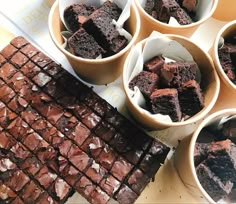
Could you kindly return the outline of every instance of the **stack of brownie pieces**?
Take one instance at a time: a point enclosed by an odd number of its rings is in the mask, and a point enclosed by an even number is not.
[[[200,133],[198,137],[197,141],[195,145],[194,156],[194,161],[197,175],[202,186],[212,198],[216,202],[221,199],[227,200],[233,203],[236,202],[235,198],[236,184],[236,120],[232,119],[224,123],[222,128],[218,130],[209,126],[204,128]]]
[[[164,23],[169,23],[171,17],[175,18],[181,26],[182,25],[187,25],[192,23],[196,13],[197,0],[147,0],[144,9],[146,12],[154,18]]]
[[[82,58],[95,59],[99,57],[107,57],[115,54],[122,50],[128,43],[128,41],[125,36],[121,35],[116,28],[112,21],[113,20],[117,21],[122,11],[116,4],[108,0],[101,5],[101,6],[97,8],[94,6],[88,5],[81,3],[71,5],[65,9],[64,14],[64,19],[68,29],[72,31],[73,35],[68,39],[67,48],[71,53]]]
[[[158,114],[169,115],[173,122],[178,122],[182,120],[182,119],[186,119],[198,113],[204,106],[204,99],[199,83],[196,81],[198,66],[194,61],[190,62],[179,61],[166,63],[164,58],[161,56],[156,56],[144,63],[144,70],[134,77],[129,83],[129,88],[134,90],[134,87],[138,87],[141,92],[146,100],[146,106],[151,113]]]
[[[160,142],[151,138],[129,121],[91,89],[78,80],[27,41],[22,37],[15,37],[0,53],[0,203],[24,204],[29,203],[65,203],[69,197],[78,192],[91,203],[105,203],[109,202],[126,203],[134,203],[145,187],[155,175],[169,152],[169,148]]]
[[[218,54],[221,66],[228,78],[235,84],[236,84],[236,35],[231,36],[225,37],[223,46],[219,48],[218,49]]]

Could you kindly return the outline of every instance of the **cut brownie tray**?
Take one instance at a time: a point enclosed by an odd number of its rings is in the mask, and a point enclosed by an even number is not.
[[[0,187],[1,191],[0,196],[0,202],[9,203],[64,203],[75,193],[79,193],[88,201],[92,203],[105,203],[109,202],[128,203],[133,203],[151,180],[164,162],[170,149],[166,145],[151,138],[123,116],[113,107],[103,99],[98,96],[91,88],[85,85],[40,51],[23,37],[19,36],[14,38],[0,53]]]

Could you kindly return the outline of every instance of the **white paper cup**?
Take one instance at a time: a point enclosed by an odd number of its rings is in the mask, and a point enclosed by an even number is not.
[[[199,20],[198,21],[188,25],[171,25],[167,24],[155,19],[148,14],[141,5],[139,0],[134,0],[140,14],[141,20],[141,30],[139,38],[145,38],[150,35],[150,33],[154,30],[158,31],[165,34],[175,34],[190,37],[199,26],[205,22],[211,17],[215,10],[218,3],[218,0],[212,0],[212,3],[210,11],[206,14]],[[198,0],[201,1],[207,1],[205,0]]]
[[[222,37],[225,38],[225,37],[233,35],[233,34],[236,35],[236,20],[226,23],[222,28],[221,28],[217,34],[213,44],[209,52],[214,62],[215,66],[216,69],[221,79],[225,84],[229,90],[234,92],[235,94],[236,89],[236,85],[231,81],[225,73],[220,63],[218,52],[218,46],[220,41]],[[236,6],[235,8],[235,14],[236,12]]]
[[[134,119],[144,127],[153,130],[162,129],[170,127],[183,127],[181,126],[192,124],[204,118],[208,112],[212,109],[217,99],[219,92],[220,85],[219,80],[212,61],[209,55],[198,46],[191,41],[184,37],[170,34],[167,34],[162,37],[167,37],[172,40],[176,41],[186,48],[192,56],[194,60],[198,65],[202,76],[202,87],[204,95],[205,100],[204,104],[205,106],[200,112],[188,119],[184,121],[178,122],[165,121],[160,119],[158,119],[151,114],[144,113],[143,109],[134,102],[130,93],[129,86],[128,88],[129,79],[134,68],[130,63],[130,59],[133,55],[132,50],[128,56],[124,65],[123,74],[123,84],[127,99],[127,106]],[[144,46],[147,40],[147,38],[142,41],[136,44],[136,46]]]
[[[218,0],[218,4],[216,9],[212,16],[214,18],[218,20],[225,21],[229,21],[236,20],[236,1],[234,0]]]
[[[199,134],[204,127],[211,124],[220,119],[223,117],[231,116],[232,115],[236,115],[236,109],[226,109],[214,113],[210,115],[200,123],[200,124],[193,134],[181,140],[177,148],[176,149],[174,157],[174,164],[179,175],[182,181],[191,194],[198,199],[200,203],[211,203],[215,204],[216,202],[212,199],[201,185],[201,184],[198,179],[194,164],[194,148]]]
[[[122,72],[122,68],[127,54],[132,46],[136,42],[140,29],[140,18],[137,10],[135,6],[131,4],[130,12],[130,16],[126,23],[126,27],[128,31],[132,36],[132,38],[128,45],[118,53],[112,56],[106,58],[100,59],[86,59],[73,55],[62,46],[64,42],[63,37],[62,39],[61,31],[65,30],[63,24],[60,19],[59,15],[58,0],[53,5],[50,11],[48,23],[49,25],[49,31],[52,39],[54,43],[57,47],[66,57],[79,77],[81,77],[84,81],[95,84],[106,84],[111,82],[118,78]]]

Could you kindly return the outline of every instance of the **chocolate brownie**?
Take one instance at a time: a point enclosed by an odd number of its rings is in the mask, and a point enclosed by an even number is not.
[[[192,23],[193,22],[191,18],[187,12],[183,9],[182,8],[178,8],[176,11],[172,12],[172,16],[177,20],[180,25],[187,25]]]
[[[112,19],[110,14],[102,7],[98,9],[90,15],[88,19],[83,23],[83,27],[88,33],[94,37],[94,38],[102,48],[108,51],[107,55],[109,56],[117,53],[121,50],[128,44],[128,40],[122,34],[121,36],[113,23],[112,25]]]
[[[91,59],[95,59],[100,56],[102,56],[105,54],[105,50],[96,42],[94,38],[90,35],[82,28],[81,28],[75,32],[68,40],[68,48],[71,53],[77,56],[84,58]]]
[[[231,192],[233,185],[233,184],[230,180],[223,184],[219,178],[210,170],[208,166],[207,166],[203,163],[202,163],[198,166],[197,165],[196,170],[198,177],[198,178],[202,186],[207,192],[211,197],[213,199],[216,201],[220,200],[225,194],[229,194]]]
[[[163,85],[168,87],[177,88],[182,86],[182,84],[190,80],[195,80],[196,78],[196,77],[198,66],[196,63],[197,62],[189,62],[179,61],[175,62],[165,63],[161,70],[160,77],[160,79]]]
[[[235,72],[235,57],[234,57],[236,50],[236,45],[235,48],[231,46],[232,45],[226,43],[226,44],[222,45],[224,46],[218,49],[218,54],[221,66],[228,78],[229,78],[234,84],[236,79]]]
[[[134,203],[138,196],[156,173],[165,159],[170,149],[165,145],[152,139],[124,117],[114,108],[92,90],[54,62],[40,51],[31,47],[29,42],[21,37],[17,37],[9,43],[16,49],[4,50],[11,57],[4,59],[0,71],[7,62],[13,66],[10,70],[1,72],[0,86],[3,90],[0,95],[0,192],[0,203],[65,203],[76,191],[91,203],[123,202]],[[35,73],[26,74],[29,61],[31,67],[36,66]],[[152,167],[148,170],[151,165],[147,162],[152,160]],[[25,57],[21,57],[18,53],[22,53]],[[20,106],[20,111],[16,109]]]
[[[235,144],[231,142],[232,141],[228,139],[226,140],[211,143],[209,147],[208,154],[210,155],[206,161],[207,164],[211,170],[215,174],[221,179],[223,183],[227,181],[227,180],[231,180],[232,182],[236,183],[236,153],[235,155],[236,150],[236,146]],[[227,169],[227,171],[224,170]]]
[[[172,121],[177,122],[179,122],[181,119],[181,112],[179,104],[178,95],[178,93],[176,89],[169,89],[165,88],[167,89],[160,89],[153,91],[150,97],[151,102],[152,112],[155,114],[160,113],[158,114],[168,115],[171,117]]]
[[[76,3],[78,4],[73,4],[69,6],[64,10],[64,14],[63,14],[65,22],[67,26],[72,32],[76,32],[81,26],[84,21],[86,20],[89,15],[93,13],[96,9],[97,8],[91,5],[87,5],[83,3]]]
[[[147,1],[145,5],[144,10],[150,15],[156,19],[160,21],[165,23],[169,23],[171,17],[173,17],[177,20],[180,25],[187,25],[192,23],[193,21],[191,17],[192,16],[194,15],[196,6],[193,2],[184,1],[168,0],[158,0],[156,1]]]
[[[225,139],[229,139],[234,143],[236,144],[236,121],[235,119],[231,119],[233,120],[230,120],[224,123],[222,128],[222,132],[223,136]]]
[[[165,62],[164,58],[160,56],[156,56],[146,62],[144,64],[144,70],[151,71],[149,72],[154,72],[158,74],[160,74],[160,71],[163,66]]]
[[[199,84],[194,80],[190,80],[190,81],[185,82],[179,90],[178,94],[179,100],[180,105],[182,113],[187,116],[191,116],[194,115],[200,111],[201,111],[204,106],[204,101],[201,89]]]
[[[159,79],[158,75],[157,74],[146,71],[142,71],[132,79],[129,84],[129,88],[133,90],[135,86],[138,87],[141,92],[145,97],[149,97],[154,90],[155,89],[158,87]]]

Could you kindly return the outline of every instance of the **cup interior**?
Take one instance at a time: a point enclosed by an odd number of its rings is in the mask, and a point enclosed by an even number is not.
[[[219,75],[223,81],[227,86],[228,87],[232,90],[236,91],[236,84],[233,83],[228,77],[224,71],[221,65],[218,52],[218,48],[221,43],[222,38],[226,38],[233,35],[236,36],[236,20],[234,20],[224,25],[219,31],[215,39],[213,47],[213,51],[212,55],[215,65],[217,71]]]
[[[219,92],[219,79],[214,69],[214,66],[211,59],[208,54],[195,44],[186,38],[178,35],[166,34],[169,39],[174,40],[178,42],[189,51],[192,56],[194,60],[198,65],[200,69],[202,77],[201,84],[205,99],[205,106],[200,112],[188,119],[184,121],[178,122],[165,122],[155,119],[151,116],[144,115],[142,110],[135,104],[133,102],[128,90],[128,77],[132,71],[132,67],[128,65],[129,58],[133,55],[130,53],[126,60],[124,67],[123,74],[123,83],[126,95],[127,95],[129,109],[136,119],[137,120],[146,127],[153,129],[160,129],[169,127],[174,126],[180,126],[190,124],[195,122],[199,120],[205,116],[211,109],[215,103],[217,99]],[[143,47],[147,39],[142,40],[144,41],[139,42],[136,46],[140,46],[140,43]]]
[[[140,21],[139,17],[138,12],[135,7],[131,4],[130,16],[128,20],[126,21],[124,26],[128,32],[132,35],[132,39],[124,49],[123,49],[118,53],[109,57],[93,60],[95,59],[85,59],[74,55],[62,47],[62,46],[64,42],[63,38],[61,34],[62,31],[67,30],[60,19],[59,12],[59,8],[58,1],[56,1],[53,5],[50,11],[49,18],[49,31],[52,39],[55,44],[60,50],[62,52],[68,57],[79,61],[83,61],[89,63],[95,63],[95,64],[99,63],[103,63],[107,61],[109,61],[115,58],[117,58],[125,53],[137,39],[140,29]]]
[[[194,151],[196,143],[198,139],[200,133],[204,127],[218,123],[220,119],[221,119],[224,117],[228,117],[236,114],[236,109],[226,109],[214,113],[210,115],[204,120],[203,120],[195,131],[190,140],[188,144],[190,146],[188,147],[185,146],[186,149],[187,147],[189,151],[187,152],[185,152],[189,155],[187,156],[189,161],[190,162],[186,163],[190,165],[190,170],[192,175],[186,180],[190,180],[192,176],[191,186],[195,186],[196,191],[200,191],[200,192],[204,199],[205,199],[210,203],[216,203],[206,191],[202,186],[199,180],[197,175],[195,166],[194,161]],[[184,180],[185,180],[185,178],[181,178]],[[183,148],[183,146],[180,147]],[[188,171],[187,175],[189,173]]]

